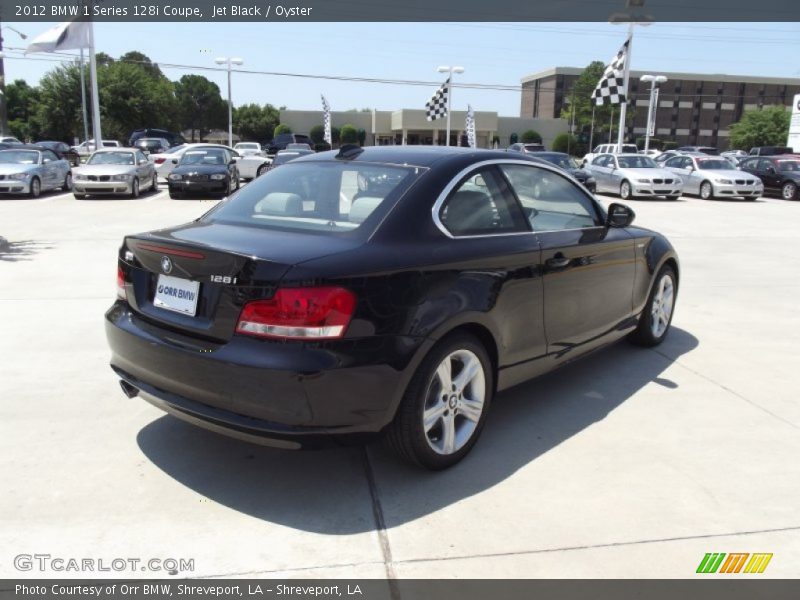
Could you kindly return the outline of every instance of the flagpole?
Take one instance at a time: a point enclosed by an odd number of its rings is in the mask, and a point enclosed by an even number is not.
[[[96,150],[103,147],[100,114],[99,94],[98,87],[93,25],[93,21],[89,21],[89,28],[90,75],[91,81],[93,131]]]
[[[624,64],[623,88],[625,91],[625,101],[620,103],[621,106],[618,136],[618,146],[617,151],[621,153],[624,140],[626,115],[628,96],[629,77],[632,51],[632,40],[635,23],[632,20],[629,24],[628,35],[628,44]]]
[[[83,141],[89,142],[89,133],[86,100],[85,77],[85,69],[84,52],[83,48],[80,48],[80,78],[81,92],[82,112],[84,136]]]
[[[595,105],[593,102],[592,109],[591,123],[590,130],[589,151],[591,152],[593,147],[592,142],[593,144],[593,134],[595,115]]]
[[[452,84],[452,73],[448,80],[448,90],[447,113],[446,140],[446,146],[450,146],[451,115]]]

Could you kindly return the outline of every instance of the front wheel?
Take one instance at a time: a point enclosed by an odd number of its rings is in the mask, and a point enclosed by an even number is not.
[[[40,180],[35,176],[31,181],[29,191],[29,196],[33,198],[38,198],[41,193],[41,184]]]
[[[134,178],[132,184],[132,188],[130,194],[130,198],[134,199],[139,197],[140,191],[139,182],[138,178]]]
[[[631,199],[631,184],[627,181],[622,181],[620,188],[620,195],[621,199],[626,200]]]
[[[781,195],[783,199],[788,200],[795,200],[797,197],[797,185],[791,182],[786,182],[781,189]]]
[[[456,334],[437,345],[424,359],[410,382],[394,420],[387,432],[387,444],[403,459],[431,470],[445,469],[459,462],[473,447],[484,425],[494,389],[493,373],[490,359],[483,345],[471,335]]]
[[[72,174],[68,172],[65,177],[65,180],[63,186],[62,184],[62,189],[64,192],[68,192],[72,190],[73,184]]]
[[[673,201],[677,201],[680,197],[680,195],[669,195],[668,197],[667,195],[667,199]]]
[[[630,340],[638,345],[647,346],[655,346],[661,343],[669,331],[673,314],[677,288],[677,281],[674,269],[668,265],[664,265],[659,271],[647,302],[641,315],[637,329],[630,336]]]
[[[154,173],[152,178],[151,187],[152,192],[157,193],[158,191],[158,179],[157,174]]]
[[[700,197],[705,200],[713,199],[714,197],[713,187],[711,183],[705,180],[700,187]]]

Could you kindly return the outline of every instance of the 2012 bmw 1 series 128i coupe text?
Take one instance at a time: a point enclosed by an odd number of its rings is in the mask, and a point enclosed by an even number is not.
[[[633,211],[618,203],[604,210],[588,191],[561,169],[505,152],[436,147],[345,147],[341,150],[301,157],[256,179],[191,224],[126,237],[120,250],[117,278],[118,299],[106,314],[106,332],[112,351],[111,365],[128,397],[139,396],[170,413],[195,424],[242,439],[285,448],[313,447],[332,440],[350,442],[381,433],[402,457],[430,469],[442,469],[459,461],[474,445],[484,425],[494,394],[625,336],[642,345],[660,344],[670,327],[679,279],[677,256],[667,240],[655,232],[631,226]]]

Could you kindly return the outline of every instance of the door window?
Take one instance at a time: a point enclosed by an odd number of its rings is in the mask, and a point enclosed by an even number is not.
[[[580,229],[594,227],[600,224],[596,210],[589,197],[574,184],[561,175],[550,170],[520,165],[501,165],[501,169],[508,179],[528,218],[534,231],[550,231]]]

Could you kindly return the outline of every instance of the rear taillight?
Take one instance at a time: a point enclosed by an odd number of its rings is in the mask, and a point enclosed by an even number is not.
[[[125,278],[122,269],[118,265],[117,276],[117,297],[124,300],[126,299],[126,295]]]
[[[355,295],[348,290],[337,287],[316,287],[312,288],[280,288],[271,299],[250,301],[244,306],[236,328],[237,333],[273,338],[298,339],[329,339],[342,337],[355,309],[356,301]]]
[[[155,158],[154,160],[154,164],[158,165],[163,164],[166,160],[166,158]]]

